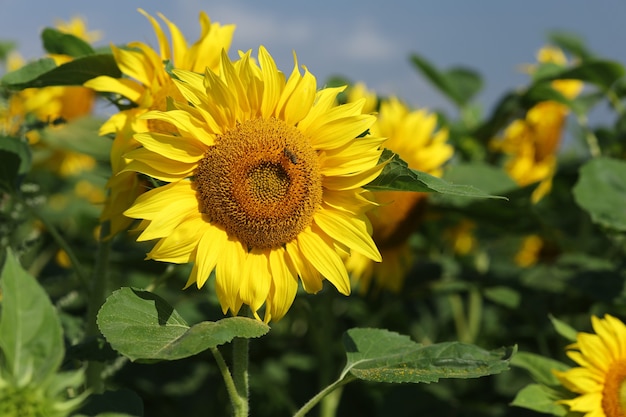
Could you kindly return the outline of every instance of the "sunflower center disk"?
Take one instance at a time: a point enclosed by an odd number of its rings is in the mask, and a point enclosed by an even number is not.
[[[230,236],[238,239],[249,248],[266,249],[279,247],[292,240],[312,222],[315,211],[322,201],[322,188],[317,155],[307,139],[296,127],[287,125],[284,121],[271,118],[245,121],[233,129],[217,137],[214,145],[207,150],[196,171],[195,180],[200,209],[208,216],[210,221],[222,225]]]
[[[626,417],[626,360],[619,360],[611,365],[609,370],[606,374],[602,398],[602,407],[604,412],[607,417]]]

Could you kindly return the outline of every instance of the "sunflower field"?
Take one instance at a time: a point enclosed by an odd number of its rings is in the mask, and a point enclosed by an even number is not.
[[[502,94],[498,104],[487,113],[475,101],[484,83],[480,73],[466,67],[438,68],[417,52],[409,56],[412,67],[455,108],[454,113],[409,105],[406,97],[384,96],[348,75],[319,80],[293,52],[293,67],[280,68],[262,43],[242,52],[230,49],[235,25],[213,22],[205,12],[199,13],[200,37],[188,43],[182,27],[160,14],[154,16],[140,9],[152,40],[94,48],[96,37],[79,19],[42,30],[43,57],[26,63],[11,42],[0,42],[0,384],[0,417],[338,416],[626,416],[626,71],[622,63],[596,54],[575,34],[552,33],[531,63],[521,63],[527,83]],[[599,108],[609,115],[601,125],[590,120]]]

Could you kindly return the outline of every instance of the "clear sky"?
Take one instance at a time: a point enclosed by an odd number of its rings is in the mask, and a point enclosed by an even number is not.
[[[570,31],[581,36],[592,50],[603,57],[626,63],[626,33],[624,29],[626,2],[619,0],[528,0],[524,1],[504,0],[386,0],[335,1],[184,0],[151,1],[111,0],[0,0],[0,39],[17,41],[21,54],[28,58],[37,58],[41,53],[39,34],[43,27],[53,26],[56,18],[67,20],[76,14],[86,18],[90,29],[102,30],[104,36],[96,45],[111,43],[119,44],[136,40],[156,45],[154,34],[147,20],[135,10],[140,6],[153,15],[160,11],[179,26],[190,42],[195,41],[199,33],[198,12],[203,9],[213,21],[236,24],[233,49],[256,50],[261,43],[266,46],[284,72],[290,72],[293,64],[291,51],[296,51],[300,64],[305,65],[321,82],[336,73],[355,81],[362,81],[383,94],[394,94],[416,106],[444,107],[447,103],[415,73],[408,60],[410,52],[417,52],[439,67],[462,65],[478,70],[485,77],[486,87],[478,99],[488,110],[506,90],[525,84],[526,76],[519,72],[519,64],[534,62],[536,51],[546,42],[546,34],[553,29]]]

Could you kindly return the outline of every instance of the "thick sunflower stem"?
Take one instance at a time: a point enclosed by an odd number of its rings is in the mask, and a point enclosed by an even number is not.
[[[108,234],[109,223],[106,222],[102,224],[99,243],[97,252],[89,295],[86,326],[85,339],[99,336],[99,330],[97,324],[97,315],[100,308],[104,303],[107,292],[108,269],[111,241],[102,239]],[[105,365],[101,362],[91,361],[87,363],[86,378],[86,384],[88,389],[95,393],[100,393],[104,391],[104,382],[102,374]]]
[[[235,417],[247,417],[249,413],[249,393],[248,370],[249,339],[236,337],[233,341],[233,379],[236,390],[236,394],[238,399],[237,404],[237,408],[235,408]]]

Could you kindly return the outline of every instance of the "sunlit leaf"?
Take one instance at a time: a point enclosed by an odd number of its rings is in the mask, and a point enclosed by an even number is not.
[[[371,381],[400,383],[401,382],[424,383],[436,382],[442,378],[475,378],[499,373],[508,369],[510,359],[517,348],[505,348],[489,351],[473,345],[456,342],[451,342],[428,345],[422,345],[411,341],[409,337],[382,329],[355,328],[348,331],[344,336],[344,344],[347,356],[347,363],[342,373],[342,377],[349,373],[360,379]]]
[[[568,413],[566,406],[556,403],[557,400],[561,399],[553,389],[537,384],[529,384],[517,393],[517,394],[511,405],[532,410],[540,413],[549,414],[557,416],[566,416]]]
[[[45,28],[42,32],[41,36],[44,49],[51,54],[67,55],[73,57],[78,57],[93,54],[94,52],[93,48],[85,41],[71,34],[62,32],[56,29],[50,28]]]
[[[42,381],[54,374],[61,364],[64,354],[64,346],[61,325],[56,311],[47,294],[37,281],[21,267],[17,258],[11,250],[7,250],[5,263],[0,278],[0,291],[2,295],[0,323],[0,349],[3,353],[6,368],[17,381],[23,378],[34,381]]]
[[[250,338],[260,337],[269,331],[269,327],[264,323],[244,317],[232,317],[213,322],[201,322],[190,327],[178,313],[162,298],[150,292],[125,287],[113,293],[101,308],[98,314],[98,325],[102,333],[113,348],[132,360],[147,359],[173,360],[192,356],[207,349],[229,342],[235,337]]]
[[[626,231],[626,193],[626,161],[601,157],[592,160],[585,164],[580,170],[579,180],[573,188],[573,194],[578,205],[588,212],[594,222],[609,228],[622,231]]]
[[[494,196],[487,193],[471,185],[455,184],[448,182],[443,179],[418,171],[409,168],[406,162],[401,159],[398,155],[386,149],[382,154],[381,161],[389,161],[379,176],[365,187],[372,191],[395,191],[432,192],[463,197],[504,199],[504,197]]]
[[[571,342],[576,342],[577,338],[578,331],[572,327],[568,324],[557,318],[552,315],[548,315],[557,333],[563,337],[567,340]]]
[[[570,367],[563,363],[537,354],[526,352],[519,352],[511,359],[511,365],[517,367],[524,369],[530,373],[534,381],[541,384],[551,386],[558,386],[561,384],[551,370],[564,371],[570,368]]]

